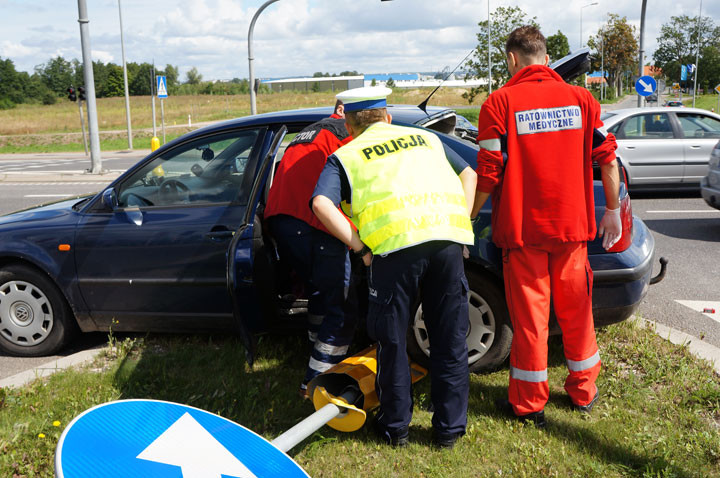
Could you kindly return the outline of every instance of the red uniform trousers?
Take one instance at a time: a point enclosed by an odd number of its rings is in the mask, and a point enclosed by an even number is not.
[[[564,351],[569,371],[565,384],[565,388],[571,399],[576,405],[585,405],[591,402],[597,390],[595,384],[601,365],[595,334],[592,313],[592,275],[587,256],[587,244],[583,242],[566,242],[504,250],[504,278],[507,301],[514,332],[510,356],[510,374],[508,398],[518,416],[543,410],[549,395],[547,372],[547,348],[549,314],[551,297],[559,325],[562,329]]]

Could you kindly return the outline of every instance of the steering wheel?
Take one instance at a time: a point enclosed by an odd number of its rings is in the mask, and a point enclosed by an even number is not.
[[[173,179],[166,179],[160,186],[158,193],[161,203],[167,203],[188,202],[190,195],[190,190],[188,186],[177,180]]]

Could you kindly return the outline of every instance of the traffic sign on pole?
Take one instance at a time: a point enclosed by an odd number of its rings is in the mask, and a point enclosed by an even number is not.
[[[635,88],[637,92],[641,96],[648,96],[652,94],[657,88],[657,84],[654,78],[650,76],[645,75],[638,78],[635,84]]]
[[[159,76],[156,76],[157,85],[156,89],[158,98],[166,98],[168,97],[167,88],[166,76],[162,76],[158,75]]]
[[[219,478],[223,477],[250,478],[277,476],[309,478],[307,474],[288,456],[254,432],[224,418],[206,411],[175,403],[151,400],[123,400],[103,404],[90,409],[75,418],[63,432],[57,446],[55,458],[55,469],[58,478],[76,478],[94,476],[109,478],[152,476],[158,478],[183,476],[183,478]]]
[[[714,89],[716,92],[720,94],[720,84],[718,84]]]

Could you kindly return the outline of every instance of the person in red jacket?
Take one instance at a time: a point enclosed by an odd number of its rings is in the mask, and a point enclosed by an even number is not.
[[[277,247],[280,258],[288,263],[303,281],[309,297],[308,310],[308,337],[313,346],[305,376],[300,388],[301,395],[305,397],[308,382],[317,375],[325,371],[345,357],[354,332],[356,317],[353,313],[346,313],[346,301],[349,293],[351,267],[348,249],[343,243],[328,233],[326,228],[313,213],[309,204],[315,185],[328,157],[337,149],[351,140],[345,126],[343,102],[338,101],[331,116],[307,127],[298,133],[287,148],[275,174],[269,193],[264,215]]]
[[[599,228],[605,249],[610,248],[622,234],[619,210],[619,176],[614,152],[617,146],[614,136],[601,133],[600,106],[587,89],[566,84],[559,75],[547,67],[546,39],[535,26],[523,26],[510,33],[506,44],[507,64],[512,77],[503,87],[491,94],[483,105],[479,116],[477,186],[473,217],[492,194],[492,241],[503,250],[503,271],[507,301],[514,332],[511,348],[508,399],[496,400],[496,407],[510,416],[545,427],[544,407],[548,399],[547,362],[548,319],[551,301],[563,334],[564,351],[569,372],[564,386],[575,409],[590,412],[599,395],[596,382],[601,365],[592,316],[592,275],[587,256],[587,242],[596,237],[593,188],[593,160],[600,166],[607,207]]]

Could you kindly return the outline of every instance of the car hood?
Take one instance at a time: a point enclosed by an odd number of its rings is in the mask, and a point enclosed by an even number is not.
[[[4,225],[19,222],[27,222],[32,221],[45,220],[69,214],[73,211],[72,207],[82,199],[91,196],[78,196],[70,198],[64,199],[57,201],[36,206],[30,208],[5,215],[0,216],[0,227]]]

